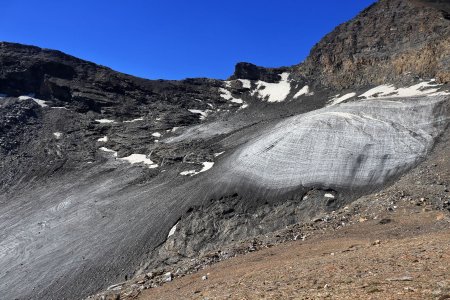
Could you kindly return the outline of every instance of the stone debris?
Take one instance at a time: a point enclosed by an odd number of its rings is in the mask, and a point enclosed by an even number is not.
[[[407,275],[403,276],[391,278],[385,279],[388,281],[412,281],[413,279],[413,277],[411,276],[405,276]]]

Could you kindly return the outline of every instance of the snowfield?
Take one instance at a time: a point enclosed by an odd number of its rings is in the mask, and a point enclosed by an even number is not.
[[[137,164],[142,163],[146,165],[148,165],[149,168],[157,168],[158,166],[158,164],[156,164],[148,158],[147,157],[145,154],[132,154],[126,157],[120,158],[118,159],[124,161],[125,161],[131,164]]]
[[[270,83],[262,81],[256,81],[256,89],[252,93],[253,95],[257,95],[260,99],[265,100],[269,102],[280,102],[284,101],[289,94],[291,90],[291,85],[288,79],[290,73],[285,72],[281,74],[281,80],[277,83]]]
[[[431,80],[429,81],[424,81],[409,87],[397,88],[393,85],[381,85],[371,89],[364,93],[359,96],[367,99],[382,98],[395,98],[406,97],[425,96],[429,96],[450,95],[449,91],[445,91],[439,92],[438,90],[443,85],[435,83],[435,80]]]

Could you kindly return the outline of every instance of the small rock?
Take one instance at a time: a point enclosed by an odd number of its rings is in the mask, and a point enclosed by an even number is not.
[[[378,223],[383,225],[386,224],[390,223],[392,220],[388,218],[385,218],[381,219]]]
[[[385,279],[388,281],[412,281],[413,279],[413,277],[409,276],[399,276],[401,277],[397,277]]]
[[[203,277],[202,275],[202,280],[207,280],[208,278],[207,274],[206,276],[205,274]]]
[[[102,296],[102,298],[100,299],[105,300],[120,300],[120,294],[110,294]]]
[[[380,245],[381,243],[381,241],[379,240],[377,240],[373,242],[372,245]]]

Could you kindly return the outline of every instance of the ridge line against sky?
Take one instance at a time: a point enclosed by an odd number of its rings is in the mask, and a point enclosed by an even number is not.
[[[152,79],[181,79],[191,77],[204,77],[225,79],[231,75],[237,62],[244,61],[267,67],[289,66],[299,63],[305,59],[313,45],[338,25],[352,18],[375,0],[344,1],[324,0],[315,2],[291,0],[270,1],[266,0],[254,1],[230,0],[225,2],[197,0],[188,1],[138,0],[127,3],[118,0],[74,1],[30,0],[26,1],[0,0],[3,13],[0,23],[0,41],[14,42],[63,51],[68,54],[132,75]]]

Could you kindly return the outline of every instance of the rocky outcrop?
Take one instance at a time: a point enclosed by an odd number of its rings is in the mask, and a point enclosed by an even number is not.
[[[405,83],[410,82],[418,78],[435,78],[442,83],[450,82],[450,31],[449,4],[445,1],[429,1],[381,0],[363,11],[355,18],[339,26],[314,46],[305,62],[294,67],[297,76],[304,76],[313,78],[317,84],[338,89],[369,85],[375,85],[387,82]]]
[[[260,80],[271,83],[275,82],[279,82],[281,79],[280,74],[288,70],[288,67],[273,68],[266,68],[254,65],[250,63],[245,62],[241,62],[236,64],[234,74],[228,79],[231,80],[239,79],[256,80]]]
[[[199,98],[215,102],[223,102],[216,88],[222,85],[220,81],[208,79],[189,79],[182,81],[155,81],[143,79],[117,72],[105,67],[94,64],[57,51],[11,43],[0,42],[0,92],[12,96],[18,96],[32,94],[37,98],[51,101],[56,106],[63,106],[73,108],[80,112],[86,112],[90,111],[123,117],[140,117],[142,111],[157,109],[162,105],[167,106],[181,104],[185,106],[197,104],[195,99]],[[202,109],[207,108],[206,103]]]

